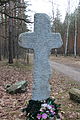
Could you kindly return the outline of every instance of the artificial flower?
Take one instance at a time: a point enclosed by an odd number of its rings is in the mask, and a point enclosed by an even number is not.
[[[41,119],[41,114],[38,114],[37,117],[39,120]]]
[[[43,119],[47,119],[48,115],[45,113],[43,113],[42,116]]]
[[[46,102],[45,104],[40,105],[43,107],[47,107],[47,106]]]

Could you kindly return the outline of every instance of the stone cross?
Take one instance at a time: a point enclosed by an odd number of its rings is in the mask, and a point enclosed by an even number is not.
[[[51,75],[51,71],[49,62],[49,58],[48,58],[50,54],[51,49],[54,48],[58,48],[62,46],[62,41],[61,37],[59,33],[52,33],[51,31],[50,20],[48,16],[49,15],[47,15],[43,13],[36,13],[34,17],[34,32],[28,33],[27,32],[20,34],[19,39],[19,45],[24,48],[30,48],[34,50],[34,63],[33,80],[33,85],[32,96],[32,100],[44,100],[50,97],[50,95],[49,80]]]

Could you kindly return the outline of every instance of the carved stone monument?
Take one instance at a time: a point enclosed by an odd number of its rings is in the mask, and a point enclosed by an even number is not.
[[[48,58],[50,54],[51,49],[54,48],[58,48],[62,46],[62,42],[61,35],[58,33],[52,33],[51,31],[50,20],[48,16],[49,15],[47,15],[43,13],[36,13],[34,17],[34,32],[30,33],[25,32],[25,33],[20,34],[19,39],[19,45],[24,48],[30,48],[34,50],[34,62],[33,79],[33,85],[32,96],[32,100],[40,100],[38,101],[44,100],[50,97],[50,95],[49,80],[51,75],[51,71],[49,62],[49,58]]]

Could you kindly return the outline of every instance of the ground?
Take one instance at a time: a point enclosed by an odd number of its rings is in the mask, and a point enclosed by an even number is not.
[[[62,63],[66,65],[80,69],[80,57],[78,55],[75,59],[73,56],[62,56],[58,55],[58,57],[54,56],[52,56],[50,57],[52,61],[59,62],[57,63]]]
[[[21,108],[25,107],[25,105],[30,98],[31,100],[32,83],[32,67],[31,65],[27,66],[23,63],[25,62],[18,62],[14,61],[16,62],[12,65],[7,64],[7,62],[0,62],[0,120],[25,120],[25,116],[22,114],[21,109]],[[63,117],[63,120],[80,120],[80,104],[76,103],[71,100],[70,100],[68,92],[72,87],[79,88],[80,90],[80,83],[65,75],[56,71],[53,71],[52,78],[50,82],[50,83],[52,86],[51,93],[51,97],[54,97],[56,100],[56,102],[61,104],[61,109]],[[6,84],[11,84],[21,80],[27,80],[28,82],[27,91],[24,93],[11,95],[7,93],[6,92],[5,88]],[[71,57],[67,57],[59,56],[57,57],[51,56],[51,60],[52,60],[63,63],[67,65],[72,66],[78,68],[80,68],[80,62],[79,57],[75,58]]]

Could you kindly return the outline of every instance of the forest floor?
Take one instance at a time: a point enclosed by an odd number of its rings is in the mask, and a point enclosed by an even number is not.
[[[21,111],[21,108],[25,107],[27,101],[31,99],[32,83],[32,65],[25,65],[24,62],[15,61],[13,65],[9,65],[6,61],[1,61],[0,64],[0,120],[25,120],[25,116],[24,115]],[[71,78],[63,74],[56,71],[53,71],[52,79],[51,79],[50,83],[52,86],[51,93],[51,97],[53,97],[55,98],[57,103],[61,104],[61,109],[63,117],[63,120],[80,120],[80,104],[74,102],[69,98],[69,94],[68,94],[70,89],[74,87],[80,89],[80,82],[75,81]],[[6,92],[5,88],[6,84],[11,84],[21,80],[25,80],[28,81],[27,91],[24,93],[11,95]],[[67,57],[59,56],[60,57],[51,56],[51,60],[53,61],[57,61],[57,62],[65,64],[70,66],[75,67],[79,69],[80,67],[80,59],[79,57],[75,58],[71,57]]]
[[[52,56],[49,58],[53,61],[60,63],[62,63],[69,66],[74,67],[78,69],[80,69],[80,57],[78,56],[75,58],[71,56],[62,56],[58,55],[60,56],[55,57],[57,56]]]

